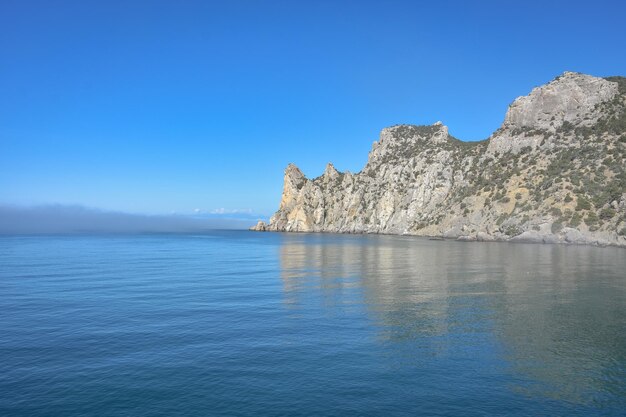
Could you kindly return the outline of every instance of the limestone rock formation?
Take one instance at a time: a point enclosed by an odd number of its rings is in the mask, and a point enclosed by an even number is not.
[[[440,122],[430,126],[399,125],[383,129],[378,141],[374,142],[365,166],[360,173],[340,172],[330,163],[320,177],[309,179],[292,163],[285,170],[283,193],[279,208],[267,225],[259,223],[254,230],[306,232],[384,233],[447,237],[465,240],[498,240],[577,243],[626,246],[626,78],[618,77],[601,78],[566,71],[550,83],[534,89],[528,96],[518,98],[509,106],[503,125],[486,140],[478,142],[462,142],[450,135],[447,127]]]
[[[250,230],[257,231],[266,231],[267,229],[267,224],[263,221],[259,220],[256,225],[250,228]]]

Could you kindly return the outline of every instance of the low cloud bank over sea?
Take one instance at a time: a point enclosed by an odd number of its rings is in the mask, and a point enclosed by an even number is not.
[[[152,215],[134,214],[102,210],[80,206],[52,205],[27,207],[6,205],[0,205],[0,234],[34,234],[67,233],[168,233],[199,232],[218,229],[246,229],[256,222],[257,217],[250,213],[215,213],[186,215],[182,214],[160,215]]]

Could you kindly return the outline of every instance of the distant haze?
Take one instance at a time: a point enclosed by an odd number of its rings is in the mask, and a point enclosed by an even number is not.
[[[246,229],[256,222],[251,216],[247,217],[234,214],[228,217],[220,216],[211,217],[176,215],[145,215],[106,211],[78,206],[63,206],[59,205],[27,207],[0,205],[0,234],[37,234],[60,233],[122,233],[177,232],[200,232],[213,229]]]

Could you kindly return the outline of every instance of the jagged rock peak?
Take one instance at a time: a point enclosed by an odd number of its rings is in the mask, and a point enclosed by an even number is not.
[[[284,177],[283,193],[280,204],[280,208],[281,210],[291,206],[295,203],[295,199],[298,193],[305,183],[306,181],[306,177],[298,167],[294,164],[290,163],[285,170]]]
[[[612,100],[618,92],[618,84],[605,79],[579,73],[566,71],[547,84],[533,89],[527,96],[518,97],[509,107],[504,120],[503,128],[514,129],[536,129],[554,131],[560,127],[566,122],[588,126],[595,124],[601,114],[597,107],[598,104]]]
[[[288,176],[296,178],[297,177],[304,177],[304,175],[300,169],[293,163],[289,163],[285,170],[285,176]]]
[[[329,162],[326,166],[324,173],[324,177],[333,179],[339,176],[340,175],[339,173],[331,162]]]

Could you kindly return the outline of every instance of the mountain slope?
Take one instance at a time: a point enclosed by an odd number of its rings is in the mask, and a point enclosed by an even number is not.
[[[568,71],[546,85],[533,89],[529,95],[517,98],[509,107],[503,125],[486,140],[479,142],[462,142],[449,135],[447,127],[440,123],[429,126],[400,125],[383,129],[379,141],[374,142],[366,165],[360,173],[339,172],[330,163],[321,177],[308,180],[295,165],[290,164],[285,171],[283,195],[278,209],[267,226],[261,222],[253,230],[310,232],[381,233],[439,236],[469,240],[500,240],[584,243],[626,246],[626,78],[618,77],[600,78]]]

